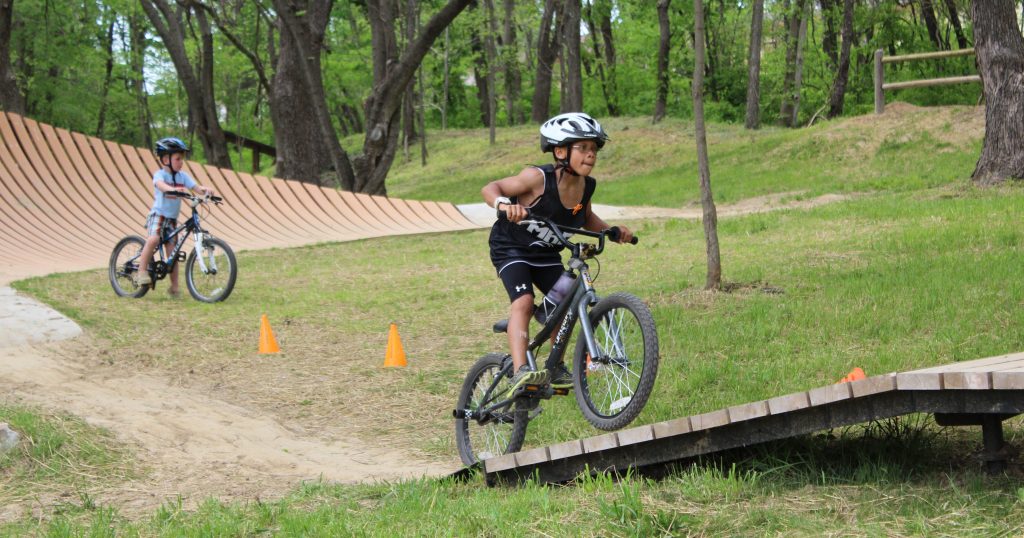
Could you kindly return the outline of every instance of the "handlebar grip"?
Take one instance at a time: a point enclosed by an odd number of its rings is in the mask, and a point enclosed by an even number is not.
[[[618,226],[614,226],[609,228],[607,232],[607,236],[613,241],[618,242],[621,234],[621,230]],[[638,237],[634,236],[630,239],[630,244],[634,245],[638,243]]]

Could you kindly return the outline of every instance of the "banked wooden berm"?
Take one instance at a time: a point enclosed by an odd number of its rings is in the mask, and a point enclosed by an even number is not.
[[[15,114],[0,112],[0,283],[43,274],[105,267],[113,247],[123,235],[145,233],[145,220],[153,200],[152,175],[159,165],[151,150],[111,142],[50,126]],[[236,250],[299,246],[318,242],[345,241],[380,236],[474,229],[479,227],[450,203],[414,201],[352,193],[298,181],[260,177],[188,161],[186,170],[201,184],[213,187],[226,201],[203,220],[213,234],[225,240]],[[182,209],[182,219],[188,216],[188,209]]]

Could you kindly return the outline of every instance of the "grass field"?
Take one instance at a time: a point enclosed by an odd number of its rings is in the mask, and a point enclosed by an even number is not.
[[[663,361],[653,396],[636,424],[660,421],[829,384],[859,365],[870,375],[1024,350],[1024,284],[1021,280],[1024,191],[1019,185],[981,191],[967,181],[980,147],[980,114],[972,108],[919,109],[896,105],[882,118],[854,118],[796,131],[768,129],[752,133],[735,126],[710,126],[712,185],[721,204],[773,193],[797,199],[828,193],[851,195],[843,201],[806,210],[775,211],[719,220],[725,292],[704,293],[704,241],[700,222],[666,219],[629,223],[642,240],[637,247],[613,246],[602,256],[597,288],[604,293],[625,289],[647,300],[658,324]],[[585,477],[565,487],[486,488],[480,479],[466,483],[432,480],[358,486],[306,483],[282,500],[238,505],[211,500],[192,512],[171,501],[149,517],[127,519],[113,507],[97,506],[73,473],[40,474],[45,467],[88,468],[109,485],[136,470],[108,434],[75,424],[91,448],[15,454],[0,460],[0,503],[47,486],[78,492],[62,510],[0,528],[0,534],[93,535],[486,535],[919,535],[994,536],[1024,533],[1024,493],[1017,464],[1004,476],[986,476],[977,459],[979,429],[936,427],[928,417],[913,416],[754,448],[678,470],[663,479]],[[160,371],[188,387],[215,387],[223,398],[317,431],[324,438],[377,438],[437,458],[454,457],[450,412],[465,371],[480,354],[505,347],[489,325],[505,315],[506,304],[486,255],[486,230],[239,253],[239,286],[226,304],[170,303],[160,297],[130,302],[113,297],[102,270],[25,280],[15,285],[79,321],[89,334],[80,351],[98,366]],[[608,121],[613,140],[597,166],[599,204],[680,207],[698,199],[691,124],[671,121],[656,127],[639,118]],[[532,127],[499,131],[499,146],[491,149],[485,131],[430,134],[430,165],[398,164],[388,184],[391,196],[476,203],[482,183],[542,160]],[[528,430],[527,447],[593,435],[571,398],[552,401]],[[253,348],[254,311],[270,314],[287,360],[266,361]],[[0,400],[0,415],[40,432],[75,423]],[[397,322],[411,365],[403,371],[379,369],[388,323]],[[156,335],[165,322],[202,329],[202,346],[189,331],[167,336],[176,351],[173,357],[134,343]],[[1024,426],[1015,418],[1006,423],[1007,439],[1019,445]],[[356,429],[336,427],[340,415]]]

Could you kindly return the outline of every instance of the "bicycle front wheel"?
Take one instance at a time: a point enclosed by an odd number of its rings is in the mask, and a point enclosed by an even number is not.
[[[217,238],[207,237],[203,242],[203,248],[201,252],[197,248],[191,252],[186,262],[186,282],[189,292],[196,300],[209,303],[219,302],[227,299],[234,287],[237,275],[237,265],[235,255],[230,247],[223,241]]]
[[[468,372],[459,396],[455,413],[455,434],[460,457],[465,465],[471,466],[491,457],[518,451],[522,447],[529,418],[526,410],[520,410],[514,402],[504,396],[509,388],[512,376],[512,360],[506,355],[492,353],[482,356]],[[508,402],[494,409],[487,409],[504,400]]]
[[[138,286],[135,281],[138,273],[138,268],[142,250],[145,244],[144,239],[135,235],[125,237],[118,242],[111,253],[108,270],[109,280],[117,296],[139,298],[148,292],[149,286]]]
[[[646,404],[654,385],[659,361],[658,340],[655,323],[648,307],[637,297],[627,293],[614,293],[600,300],[590,312],[590,316],[598,357],[591,357],[582,333],[578,339],[574,357],[574,391],[577,402],[586,419],[596,428],[608,431],[622,428],[634,420]]]

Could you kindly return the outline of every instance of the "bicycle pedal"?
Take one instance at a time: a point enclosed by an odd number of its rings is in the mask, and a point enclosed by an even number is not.
[[[570,394],[569,393],[569,389],[567,388],[553,388],[553,391],[554,395],[558,395],[562,396]]]

